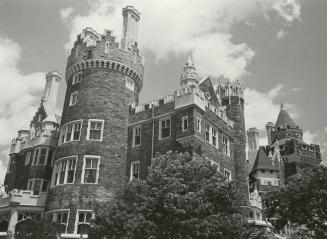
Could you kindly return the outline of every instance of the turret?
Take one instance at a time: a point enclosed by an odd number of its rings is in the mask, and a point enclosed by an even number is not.
[[[126,6],[126,7],[122,9],[123,21],[123,33],[121,43],[121,48],[126,50],[128,48],[137,47],[137,42],[138,42],[137,38],[138,34],[138,23],[140,19],[140,13],[132,6]]]
[[[49,114],[55,112],[57,99],[60,81],[61,81],[61,74],[55,70],[46,74],[46,82],[44,90],[42,96],[41,100],[43,103],[45,107],[47,114]]]
[[[234,151],[235,178],[236,184],[240,192],[239,203],[245,209],[242,213],[244,217],[248,215],[246,208],[249,203],[248,195],[249,191],[248,184],[248,171],[246,159],[246,135],[245,131],[244,108],[244,91],[243,87],[239,81],[233,82],[229,80],[224,84],[222,83],[218,84],[216,91],[219,96],[221,97],[223,106],[226,107],[226,112],[227,116],[230,120],[234,121],[234,141],[233,145]]]
[[[193,62],[191,57],[189,56],[188,60],[184,68],[183,67],[183,72],[180,79],[180,84],[182,87],[194,85],[195,86],[199,85],[198,84],[198,75],[196,71],[196,69]]]

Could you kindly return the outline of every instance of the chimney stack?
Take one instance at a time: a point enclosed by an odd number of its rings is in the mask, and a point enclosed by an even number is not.
[[[123,33],[121,41],[121,48],[125,50],[132,46],[137,47],[138,23],[140,19],[140,13],[132,6],[127,6],[122,10],[123,20]]]

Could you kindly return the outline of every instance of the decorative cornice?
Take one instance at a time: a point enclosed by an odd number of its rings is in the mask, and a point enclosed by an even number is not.
[[[100,59],[92,59],[90,60],[86,60],[78,62],[70,66],[66,69],[66,83],[71,76],[78,71],[90,68],[105,68],[112,69],[116,71],[119,71],[126,74],[126,75],[130,77],[135,81],[139,88],[139,92],[142,88],[143,82],[143,76],[139,75],[134,69],[122,63],[116,61]]]

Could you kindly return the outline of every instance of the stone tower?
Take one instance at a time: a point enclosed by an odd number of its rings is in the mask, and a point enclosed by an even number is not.
[[[94,215],[93,209],[97,200],[109,200],[114,196],[116,191],[123,186],[126,174],[127,136],[129,105],[137,105],[139,96],[142,86],[144,67],[136,44],[126,44],[126,39],[136,41],[137,31],[137,24],[140,18],[138,11],[129,5],[123,9],[124,25],[123,38],[125,42],[121,47],[107,29],[103,35],[99,34],[91,28],[86,28],[77,38],[67,62],[66,75],[67,88],[63,110],[61,127],[58,146],[56,151],[52,179],[46,207],[46,213],[49,217],[58,222],[58,217],[67,222],[62,230],[64,233],[75,234],[87,234],[90,220]]]
[[[228,118],[234,121],[234,141],[233,145],[234,153],[235,175],[235,179],[237,187],[240,193],[239,204],[244,207],[243,215],[247,217],[247,210],[245,209],[249,204],[249,200],[248,177],[247,173],[246,150],[246,134],[245,130],[244,109],[244,102],[243,87],[238,81],[232,82],[228,80],[225,84],[219,84],[217,88],[217,94],[219,94],[222,100],[222,104],[226,109],[226,113]]]

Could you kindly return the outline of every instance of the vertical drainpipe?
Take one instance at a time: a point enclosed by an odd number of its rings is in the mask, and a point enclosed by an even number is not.
[[[152,109],[152,135],[151,150],[151,161],[154,156],[153,153],[154,155],[154,129],[155,131],[154,122],[154,105],[155,104],[151,103]]]

